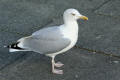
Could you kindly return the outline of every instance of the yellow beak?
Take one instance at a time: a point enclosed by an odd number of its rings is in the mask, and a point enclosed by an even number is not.
[[[84,16],[80,16],[80,19],[87,20],[88,20],[88,17]]]

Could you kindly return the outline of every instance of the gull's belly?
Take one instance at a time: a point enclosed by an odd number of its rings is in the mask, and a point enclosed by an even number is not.
[[[71,38],[71,44],[67,47],[64,49],[63,48],[63,52],[64,52],[72,48],[72,46],[73,48],[76,43],[78,38],[78,36],[73,36],[75,37]]]

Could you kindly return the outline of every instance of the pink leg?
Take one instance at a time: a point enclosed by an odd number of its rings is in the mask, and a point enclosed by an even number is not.
[[[52,72],[56,74],[63,74],[63,70],[55,69],[55,66],[56,64],[54,60],[54,57],[52,57]],[[59,66],[61,66],[60,64]],[[57,66],[58,66],[58,65],[57,64]]]

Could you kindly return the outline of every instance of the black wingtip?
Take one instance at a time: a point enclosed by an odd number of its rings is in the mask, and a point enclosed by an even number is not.
[[[17,42],[10,45],[6,46],[3,47],[7,48],[18,49],[24,49],[19,47],[18,46],[19,42]]]
[[[7,46],[2,46],[5,48],[7,48]]]

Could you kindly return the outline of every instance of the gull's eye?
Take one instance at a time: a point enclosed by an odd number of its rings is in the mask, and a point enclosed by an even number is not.
[[[76,14],[72,13],[73,16],[76,16],[74,15]]]

